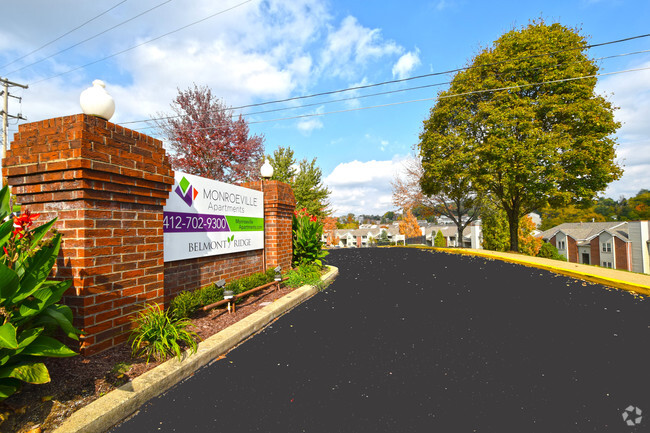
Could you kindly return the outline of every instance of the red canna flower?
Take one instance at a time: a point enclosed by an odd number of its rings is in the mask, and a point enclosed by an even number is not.
[[[32,214],[30,210],[24,210],[20,216],[14,217],[13,223],[14,229],[13,233],[14,237],[19,236],[19,240],[23,238],[26,230],[31,226],[33,222],[40,214]]]

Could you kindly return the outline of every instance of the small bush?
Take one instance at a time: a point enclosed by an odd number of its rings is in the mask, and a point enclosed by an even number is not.
[[[257,273],[243,278],[239,280],[242,292],[261,286],[271,281],[273,281],[274,277],[274,272],[272,278],[268,279],[267,273]]]
[[[562,261],[566,261],[566,258],[558,252],[557,248],[548,242],[544,242],[541,246],[537,255],[539,257],[553,259]]]
[[[187,329],[191,324],[190,320],[177,318],[169,315],[159,305],[149,305],[145,311],[140,312],[136,318],[131,320],[136,324],[129,337],[132,342],[132,357],[146,356],[146,364],[153,357],[156,361],[161,361],[175,354],[181,361],[182,353],[179,343],[189,346],[195,354],[197,350],[196,333]]]
[[[434,246],[437,247],[446,247],[446,242],[441,230],[438,230],[434,239]]]
[[[191,317],[196,311],[204,306],[223,300],[223,294],[224,290],[232,290],[235,295],[265,284],[274,281],[275,277],[275,272],[272,267],[263,273],[258,273],[239,279],[227,284],[224,288],[220,288],[213,284],[194,291],[185,291],[176,296],[170,303],[170,313],[173,317],[178,319]],[[236,301],[241,303],[241,299]]]
[[[214,283],[199,290],[198,293],[199,303],[201,307],[223,300],[223,294],[224,288],[217,287]]]
[[[320,287],[321,282],[320,277],[320,267],[313,265],[302,265],[295,269],[288,272],[286,276],[288,278],[286,284],[290,287],[296,288],[305,285],[310,285]]]
[[[176,318],[186,318],[190,316],[203,305],[199,291],[192,292],[190,291],[184,291],[171,300],[170,305],[170,313]]]

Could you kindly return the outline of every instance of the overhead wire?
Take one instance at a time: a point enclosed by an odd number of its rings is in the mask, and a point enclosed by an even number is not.
[[[51,58],[68,51],[80,45],[98,37],[115,29],[144,15],[172,1],[173,0],[167,0],[132,17],[96,34],[70,46],[66,48],[32,63],[10,72],[6,75],[9,75],[15,73],[40,63]]]
[[[35,53],[57,41],[70,34],[93,21],[98,18],[104,15],[127,1],[128,0],[123,0],[110,8],[106,10],[76,27],[58,37],[37,48],[22,56],[0,67],[2,69],[27,57]]]
[[[322,96],[328,96],[334,94],[365,89],[380,86],[405,82],[425,78],[455,73],[475,68],[483,68],[535,58],[554,55],[565,52],[593,48],[643,38],[650,37],[650,33],[601,43],[587,45],[584,47],[576,47],[563,49],[550,52],[537,54],[480,65],[463,67],[437,72],[399,79],[363,85],[349,87],[340,89],[293,97],[263,102],[244,105],[236,107],[231,107],[231,109],[236,110],[280,103],[290,102]],[[178,117],[182,115],[170,116],[123,122],[122,125],[147,122],[154,120],[166,120]]]
[[[650,67],[636,68],[606,73],[597,74],[554,80],[503,87],[498,88],[484,89],[440,96],[388,103],[364,107],[359,107],[320,113],[310,113],[301,115],[279,118],[246,122],[249,124],[256,124],[274,122],[324,116],[326,115],[344,113],[406,104],[420,102],[430,101],[438,99],[446,99],[455,97],[517,89],[548,84],[552,84],[600,77],[647,70],[650,70]],[[210,130],[218,127],[221,125],[214,125],[209,127],[195,128],[193,130]],[[148,128],[140,128],[139,130],[150,129]]]
[[[357,95],[349,97],[329,100],[295,106],[285,107],[247,113],[233,113],[231,117],[233,118],[241,115],[245,117],[261,114],[266,114],[274,112],[285,111],[306,108],[341,102],[391,94],[436,87],[452,83],[449,81],[430,84],[387,91],[361,95]],[[593,59],[594,61],[598,61],[638,54],[650,53],[650,50],[637,51],[612,55]],[[177,118],[190,116],[186,114],[174,116],[168,116],[164,118],[156,118],[147,121],[169,120]],[[552,65],[556,67],[569,65],[577,62],[565,62]],[[525,72],[546,68],[544,67],[538,67],[534,68],[529,68],[524,71],[516,71],[519,72]],[[144,128],[140,128],[137,130],[143,130],[155,128],[158,126],[152,126]],[[238,107],[232,107],[227,110],[231,111],[239,109]],[[136,122],[122,122],[121,125]]]
[[[153,38],[136,45],[130,47],[102,58],[78,67],[73,68],[55,75],[35,81],[29,84],[30,86],[62,76],[75,71],[79,70],[125,53],[134,49],[155,41],[172,34],[176,33],[194,25],[198,24],[216,16],[220,15],[229,11],[237,8],[253,1],[254,0],[246,0],[226,9],[220,11],[176,29]]]

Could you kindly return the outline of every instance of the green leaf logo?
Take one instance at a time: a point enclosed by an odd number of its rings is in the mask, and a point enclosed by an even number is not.
[[[235,236],[234,233],[233,235],[227,238],[227,240],[229,243],[233,241]]]

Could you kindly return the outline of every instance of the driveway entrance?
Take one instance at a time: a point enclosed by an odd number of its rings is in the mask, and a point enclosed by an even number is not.
[[[641,431],[650,427],[646,414],[650,415],[650,344],[650,302],[617,290],[611,290],[533,268],[480,258],[400,248],[333,249],[327,259],[341,270],[333,285],[299,306],[213,364],[197,371],[195,375],[142,407],[138,414],[112,431],[318,432],[496,432]],[[637,431],[627,425],[636,409],[623,416],[630,405],[643,411]]]

